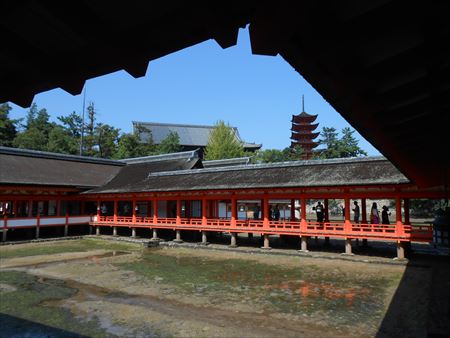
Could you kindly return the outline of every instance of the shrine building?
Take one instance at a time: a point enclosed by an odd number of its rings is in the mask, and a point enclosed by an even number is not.
[[[415,185],[384,157],[372,157],[322,160],[309,160],[264,164],[249,164],[249,158],[218,161],[202,161],[197,150],[170,154],[120,160],[110,160],[0,147],[0,207],[2,214],[0,225],[3,241],[7,241],[9,232],[32,231],[37,239],[46,228],[59,228],[64,235],[70,234],[72,228],[80,225],[99,235],[104,228],[111,228],[114,236],[119,228],[127,228],[134,237],[137,229],[151,229],[153,241],[158,239],[158,230],[173,230],[175,241],[182,241],[183,233],[191,230],[202,234],[202,243],[207,243],[208,233],[230,233],[230,246],[237,246],[239,233],[262,235],[265,248],[270,248],[270,237],[291,236],[299,239],[299,250],[308,251],[308,238],[314,237],[333,238],[345,241],[345,253],[351,254],[354,240],[371,241],[384,241],[396,243],[398,258],[404,258],[404,247],[413,241],[432,242],[432,227],[427,225],[411,226],[408,201],[412,198],[444,198],[444,192],[438,188],[421,188]],[[389,224],[371,224],[368,219],[368,199],[390,199],[395,201],[395,220]],[[325,212],[324,222],[307,218],[306,206],[309,200],[323,200]],[[345,216],[339,221],[329,219],[328,202],[332,199],[342,199],[345,205]],[[354,201],[358,201],[362,209],[360,222],[353,221],[350,211]],[[273,220],[268,210],[277,205],[284,205],[282,217]]]

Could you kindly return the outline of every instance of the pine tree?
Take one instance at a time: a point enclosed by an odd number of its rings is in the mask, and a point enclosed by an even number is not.
[[[45,109],[38,109],[37,105],[34,102],[27,113],[26,122],[23,132],[17,134],[13,142],[13,147],[44,151],[48,151],[49,134],[55,126],[55,124],[49,121],[50,116]]]
[[[13,145],[13,141],[17,134],[16,125],[18,122],[18,120],[13,120],[9,118],[9,114],[11,110],[11,108],[8,103],[3,103],[5,104],[0,104],[0,146],[6,146],[10,147]]]
[[[157,152],[161,154],[164,154],[177,152],[181,151],[180,139],[178,134],[177,132],[173,132],[171,131],[161,142],[158,146]]]
[[[236,138],[234,130],[227,124],[223,121],[218,121],[215,126],[213,130],[210,134],[208,142],[206,147],[204,156],[205,160],[215,160],[240,157],[244,156],[244,149],[242,144]]]

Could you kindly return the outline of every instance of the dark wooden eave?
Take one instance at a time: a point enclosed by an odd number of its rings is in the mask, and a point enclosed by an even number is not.
[[[0,28],[3,48],[0,53],[0,102],[9,101],[28,107],[36,93],[59,87],[73,94],[79,94],[86,79],[123,69],[135,77],[145,76],[149,61],[209,39],[214,39],[224,48],[235,45],[239,28],[249,24],[253,54],[280,55],[295,69],[353,126],[416,184],[448,186],[450,179],[450,139],[448,133],[450,119],[450,1],[359,0],[275,1],[202,1],[156,2],[134,1],[121,2],[99,1],[47,1],[17,0],[0,2],[2,21]]]

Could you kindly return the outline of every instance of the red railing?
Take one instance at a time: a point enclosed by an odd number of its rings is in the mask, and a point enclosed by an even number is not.
[[[416,226],[404,225],[400,228],[393,224],[386,225],[382,224],[366,224],[335,222],[327,222],[321,223],[308,221],[302,229],[300,221],[269,221],[267,226],[263,220],[235,220],[234,223],[229,219],[206,219],[206,224],[204,224],[204,220],[200,218],[182,218],[177,220],[177,218],[156,218],[156,224],[153,217],[136,217],[134,223],[132,217],[125,217],[121,216],[117,217],[115,221],[113,216],[100,216],[97,222],[92,222],[93,225],[125,226],[129,227],[133,225],[147,225],[151,227],[163,227],[178,228],[187,230],[192,228],[209,230],[247,232],[255,232],[271,234],[288,234],[314,236],[379,239],[389,239],[406,240],[428,242],[432,241],[432,226]]]
[[[433,239],[433,229],[432,225],[404,225],[405,233],[406,233],[410,235],[411,241],[424,242],[431,242]]]

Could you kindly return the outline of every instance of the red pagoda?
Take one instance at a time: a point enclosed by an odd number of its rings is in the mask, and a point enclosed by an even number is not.
[[[292,116],[291,141],[291,148],[293,149],[297,146],[301,146],[303,151],[302,155],[302,159],[306,160],[312,158],[313,151],[319,144],[318,142],[314,142],[314,139],[321,133],[317,132],[313,133],[313,132],[317,127],[319,123],[313,123],[316,119],[318,115],[310,115],[304,111],[304,100],[302,96],[302,111],[300,114]]]

